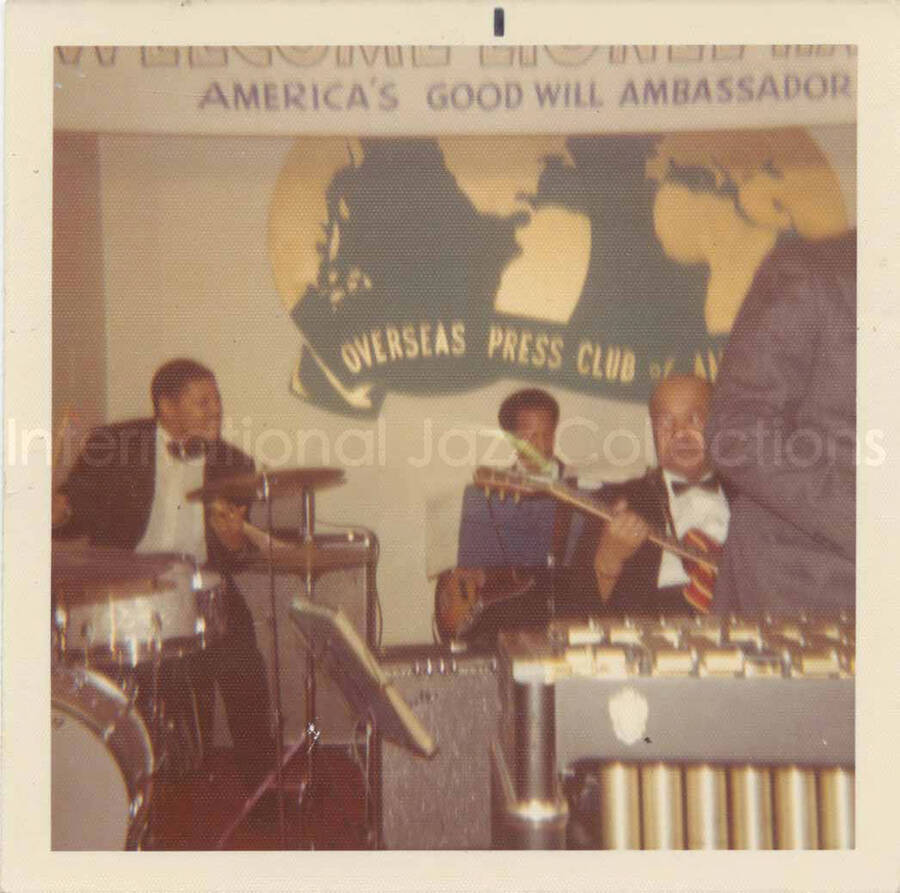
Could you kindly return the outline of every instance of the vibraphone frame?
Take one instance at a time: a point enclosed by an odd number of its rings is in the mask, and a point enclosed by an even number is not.
[[[560,848],[566,845],[571,815],[561,781],[577,773],[589,782],[592,819],[588,845],[616,849],[692,848],[851,848],[854,844],[854,630],[847,617],[830,620],[702,617],[654,622],[622,621],[552,624],[546,632],[505,632],[499,637],[501,710],[500,734],[491,747],[493,846],[517,848]]]

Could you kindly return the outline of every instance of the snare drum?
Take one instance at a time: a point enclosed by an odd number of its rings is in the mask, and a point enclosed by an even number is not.
[[[51,844],[53,850],[115,850],[139,848],[148,824],[154,765],[151,741],[144,723],[123,692],[104,676],[89,670],[55,665],[51,673]]]
[[[63,586],[54,591],[55,603],[53,619],[55,645],[62,658],[133,667],[151,660],[158,655],[164,659],[184,656],[203,648],[212,640],[223,634],[225,610],[222,578],[214,572],[196,568],[193,562],[176,557],[171,560],[166,570],[153,578],[104,587],[97,586],[70,588]]]

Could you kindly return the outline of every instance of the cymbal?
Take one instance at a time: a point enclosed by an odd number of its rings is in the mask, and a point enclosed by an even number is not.
[[[283,540],[272,548],[272,568],[278,572],[313,573],[365,565],[369,559],[369,552],[367,548],[318,544],[314,542],[285,544]],[[240,570],[269,571],[269,554],[267,548],[261,548],[259,552],[241,561]]]
[[[208,502],[220,497],[236,503],[260,500],[264,498],[265,486],[268,482],[269,491],[273,497],[308,490],[316,490],[344,483],[344,469],[327,467],[308,467],[252,473],[236,474],[211,483],[187,493],[187,499],[194,502],[199,501]]]
[[[53,543],[51,558],[51,580],[53,589],[97,589],[135,584],[150,585],[146,581],[152,581],[172,568],[173,564],[182,558],[174,553],[139,554],[128,550],[109,547],[93,547],[63,543]]]

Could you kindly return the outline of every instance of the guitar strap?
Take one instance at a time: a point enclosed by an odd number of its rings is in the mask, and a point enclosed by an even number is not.
[[[573,507],[567,503],[558,503],[554,518],[554,525],[551,544],[551,551],[554,567],[561,567],[564,559],[572,520]],[[567,486],[577,488],[577,478],[562,478],[561,482]]]
[[[671,509],[668,489],[665,483],[664,477],[661,469],[657,468],[652,473],[654,477],[654,483],[657,489],[659,500],[662,506],[665,517],[666,527],[666,533],[673,538],[678,539],[677,531]]]

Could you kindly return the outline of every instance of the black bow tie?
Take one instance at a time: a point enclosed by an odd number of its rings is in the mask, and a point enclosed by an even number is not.
[[[181,461],[186,461],[198,458],[206,454],[207,448],[207,444],[204,439],[197,437],[191,437],[182,443],[175,441],[168,442],[167,447],[169,454],[173,457]]]
[[[671,486],[673,495],[678,496],[694,488],[698,488],[713,493],[718,492],[719,486],[719,479],[714,475],[700,481],[694,482],[671,480]]]

